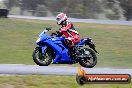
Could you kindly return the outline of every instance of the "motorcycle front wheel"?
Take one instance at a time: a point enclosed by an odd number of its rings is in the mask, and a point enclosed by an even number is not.
[[[52,61],[52,57],[51,52],[47,49],[46,49],[44,54],[43,55],[41,49],[37,48],[33,51],[32,58],[33,56],[33,60],[37,65],[42,66],[48,66]]]
[[[83,55],[81,56],[86,55],[86,57],[80,58],[79,63],[81,66],[88,68],[93,68],[97,63],[97,58],[95,52],[90,49],[86,48],[85,47]]]

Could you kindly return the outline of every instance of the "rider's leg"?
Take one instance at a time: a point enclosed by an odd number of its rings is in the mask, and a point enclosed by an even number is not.
[[[66,45],[70,48],[74,46],[74,42],[72,42],[72,38],[69,37],[64,40],[64,41]]]

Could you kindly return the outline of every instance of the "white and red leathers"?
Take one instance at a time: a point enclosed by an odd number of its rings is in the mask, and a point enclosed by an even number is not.
[[[59,13],[56,18],[58,26],[59,25],[61,25],[61,29],[58,31],[62,34],[65,35],[66,38],[65,43],[70,47],[74,46],[76,44],[80,41],[80,36],[76,30],[75,29],[72,23],[68,22],[67,23],[67,18],[66,14],[62,13]]]
[[[66,39],[73,41],[72,42],[72,44],[67,46],[71,47],[78,43],[79,41],[80,43],[80,36],[76,30],[75,29],[72,23],[66,21],[66,23],[62,25],[61,29],[58,31],[61,33],[64,35],[65,35]]]

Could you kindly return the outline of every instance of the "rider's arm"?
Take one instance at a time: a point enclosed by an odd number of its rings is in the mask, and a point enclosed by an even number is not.
[[[58,36],[62,36],[64,34],[62,32],[58,31],[54,32],[50,35],[52,36],[54,35]]]
[[[62,32],[58,31],[56,31],[56,32],[58,36],[62,36],[64,34]]]
[[[70,24],[66,25],[66,27],[62,27],[59,31],[60,32],[66,31],[71,28],[73,24],[72,23],[68,23]]]

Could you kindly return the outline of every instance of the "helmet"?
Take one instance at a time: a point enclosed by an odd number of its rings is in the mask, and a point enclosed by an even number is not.
[[[56,16],[57,24],[59,25],[63,24],[61,23],[67,20],[67,18],[66,14],[62,13],[60,13]]]

